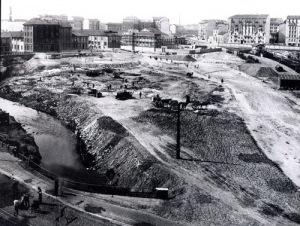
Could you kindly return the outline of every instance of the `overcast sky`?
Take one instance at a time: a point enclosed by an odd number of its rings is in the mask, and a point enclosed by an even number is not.
[[[86,18],[96,18],[103,22],[121,22],[123,17],[130,16],[136,16],[142,19],[150,19],[154,16],[165,16],[169,18],[171,23],[179,24],[179,19],[181,24],[188,24],[197,23],[203,19],[225,19],[235,14],[268,14],[272,17],[279,17],[286,18],[287,15],[300,15],[300,0],[284,0],[280,1],[276,0],[199,0],[79,0],[1,0],[1,19],[7,19],[9,14],[9,6],[12,6],[13,18],[28,19],[43,14],[65,14],[69,16],[82,16]]]

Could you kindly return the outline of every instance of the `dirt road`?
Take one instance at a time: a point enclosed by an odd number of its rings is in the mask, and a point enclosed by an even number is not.
[[[300,113],[299,115],[300,100],[293,97],[293,96],[271,88],[265,83],[244,73],[230,68],[224,65],[221,65],[223,71],[213,72],[218,70],[221,66],[213,64],[215,56],[215,54],[210,54],[212,55],[205,57],[210,59],[211,63],[204,63],[200,60],[199,64],[200,68],[197,72],[199,77],[207,79],[203,74],[208,72],[212,81],[220,82],[222,77],[225,81],[224,85],[229,88],[236,99],[236,102],[232,102],[229,107],[232,111],[236,112],[244,118],[247,126],[250,130],[252,135],[265,153],[269,158],[278,164],[288,177],[292,179],[295,184],[300,188]]]

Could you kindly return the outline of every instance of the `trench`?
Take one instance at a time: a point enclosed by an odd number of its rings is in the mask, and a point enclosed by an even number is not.
[[[57,119],[45,113],[37,111],[15,102],[0,98],[0,109],[8,113],[15,118],[15,120],[21,124],[28,134],[32,135],[39,149],[39,151],[42,157],[40,167],[59,177],[82,182],[95,181],[96,178],[103,182],[103,178],[98,175],[94,172],[86,169],[78,151],[80,141],[75,134]]]

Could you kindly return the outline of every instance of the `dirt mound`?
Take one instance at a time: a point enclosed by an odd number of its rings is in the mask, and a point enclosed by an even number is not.
[[[13,116],[8,116],[9,118],[9,122],[7,125],[5,122],[6,119],[2,116],[0,119],[0,143],[1,147],[5,146],[4,150],[6,150],[11,153],[18,157],[23,158],[23,156],[30,157],[35,163],[39,164],[41,160],[41,155],[40,155],[38,147],[35,142],[33,137],[26,132],[22,127],[21,124],[16,121]],[[0,108],[0,114],[4,115],[3,114],[3,112]],[[19,155],[21,154],[22,156]]]
[[[278,74],[270,67],[261,67],[256,74],[257,77],[264,77],[273,78],[273,77],[277,78],[278,76]]]
[[[247,74],[252,76],[256,76],[256,75],[261,67],[261,65],[259,64],[245,64],[247,63],[240,65],[239,68],[241,71]]]
[[[57,109],[59,117],[67,124],[73,124],[73,128],[80,131],[80,136],[86,147],[85,151],[89,153],[92,157],[89,163],[89,168],[95,170],[101,174],[105,174],[109,169],[113,169],[114,173],[114,177],[109,179],[109,184],[114,186],[127,187],[134,191],[151,191],[156,187],[167,187],[174,191],[179,187],[181,182],[176,176],[171,174],[168,169],[157,162],[124,127],[110,117],[104,116],[100,111],[96,111],[90,104],[70,96],[61,101]]]
[[[263,67],[259,64],[243,64],[239,66],[239,69],[245,73],[254,77],[262,77],[273,78],[277,78],[279,74],[270,67]]]

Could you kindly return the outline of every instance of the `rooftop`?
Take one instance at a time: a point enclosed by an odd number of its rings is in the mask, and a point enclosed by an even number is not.
[[[286,17],[288,18],[286,19],[300,19],[300,15],[290,15]]]
[[[76,35],[77,36],[87,36],[85,37],[90,36],[108,36],[114,34],[119,34],[116,32],[110,31],[94,30],[85,29],[83,30],[72,30],[72,34]]]
[[[52,20],[38,18],[35,18],[31,19],[25,23],[23,24],[26,25],[59,25],[63,27],[71,27],[70,23],[66,21],[62,21],[51,19]]]
[[[11,32],[11,37],[14,38],[24,38],[24,32],[20,31],[11,31],[10,34]]]
[[[24,33],[21,31],[10,31],[6,32],[1,32],[1,37],[3,37],[10,38],[8,37],[15,38],[24,38]]]
[[[238,15],[234,15],[229,18],[240,19],[244,18],[251,19],[249,18],[261,19],[259,18],[264,19],[266,18],[270,15],[265,14],[236,14]]]
[[[271,18],[270,21],[272,24],[279,24],[283,23],[283,19],[279,18]]]
[[[5,32],[1,31],[1,38],[10,38],[11,36],[10,32]]]
[[[300,80],[300,74],[280,74],[279,76],[280,80]]]

